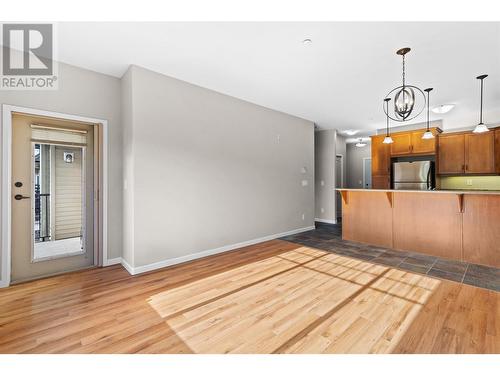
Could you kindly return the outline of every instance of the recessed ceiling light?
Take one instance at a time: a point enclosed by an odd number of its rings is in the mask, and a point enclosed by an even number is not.
[[[360,131],[358,130],[348,129],[350,130],[345,130],[344,133],[349,136],[352,136],[358,133]]]
[[[359,141],[354,145],[357,147],[364,147],[368,144],[365,142],[364,142],[362,138],[359,138]]]
[[[444,104],[432,108],[432,112],[439,114],[444,114],[448,112],[454,108],[455,106],[455,104]]]
[[[301,42],[305,45],[310,45],[312,42],[312,40],[308,38],[305,39]]]

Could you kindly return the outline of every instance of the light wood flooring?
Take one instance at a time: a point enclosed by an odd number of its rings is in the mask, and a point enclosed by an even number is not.
[[[0,290],[0,353],[500,353],[500,293],[380,265],[280,240],[275,240],[142,275],[131,276],[120,266],[88,270],[21,284]]]

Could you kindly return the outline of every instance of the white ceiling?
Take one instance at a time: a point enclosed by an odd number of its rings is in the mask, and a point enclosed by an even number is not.
[[[121,77],[131,63],[267,107],[314,121],[321,128],[362,129],[362,135],[384,126],[385,119],[381,103],[389,90],[401,84],[401,59],[394,52],[401,47],[409,46],[413,49],[407,57],[407,82],[423,88],[434,87],[431,97],[431,105],[454,103],[457,107],[445,115],[432,115],[433,119],[443,118],[443,126],[447,129],[471,126],[478,122],[479,85],[475,77],[483,72],[490,75],[485,82],[485,122],[500,122],[500,23],[335,23],[59,23],[57,31],[59,60],[71,64],[114,76]],[[309,46],[301,43],[306,37],[313,40]],[[423,113],[414,122],[426,121]]]

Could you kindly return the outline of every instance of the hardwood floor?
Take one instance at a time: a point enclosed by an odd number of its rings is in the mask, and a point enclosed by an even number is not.
[[[280,240],[275,240],[138,276],[131,276],[120,266],[89,270],[16,285],[0,291],[0,353],[500,353],[500,293],[380,265]]]

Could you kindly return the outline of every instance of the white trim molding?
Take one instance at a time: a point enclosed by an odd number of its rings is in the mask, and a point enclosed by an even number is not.
[[[122,258],[122,264],[127,271],[132,275],[134,275],[174,265],[209,256],[229,251],[267,241],[290,235],[296,234],[315,229],[314,225],[281,233],[274,234],[259,238],[238,243],[224,246],[195,253],[175,258],[165,260],[141,266],[133,267]]]
[[[110,266],[118,264],[122,264],[122,260],[123,261],[121,257],[119,257],[115,258],[107,259],[106,263],[102,265],[105,266]]]
[[[0,189],[1,201],[1,209],[0,232],[2,237],[0,250],[1,254],[0,287],[5,287],[9,286],[11,278],[11,205],[12,195],[11,188],[12,172],[11,168],[12,148],[12,113],[20,113],[35,116],[41,116],[89,123],[98,125],[102,130],[102,152],[101,156],[102,168],[102,191],[99,191],[100,206],[102,207],[102,242],[100,252],[103,266],[108,264],[107,254],[108,252],[108,181],[108,124],[107,120],[55,112],[32,108],[3,104],[2,107],[2,130],[1,135],[2,155],[1,176],[2,176]]]
[[[365,181],[366,173],[366,161],[369,160],[371,161],[372,158],[370,157],[363,157],[362,160],[362,169],[363,173],[362,178],[362,188],[365,189],[371,189],[371,184],[370,182],[370,187],[367,188],[366,185],[366,179]],[[370,175],[371,177],[371,173],[370,171]]]
[[[332,220],[326,219],[314,218],[315,222],[327,223],[330,224],[337,224],[337,221],[336,220]]]

